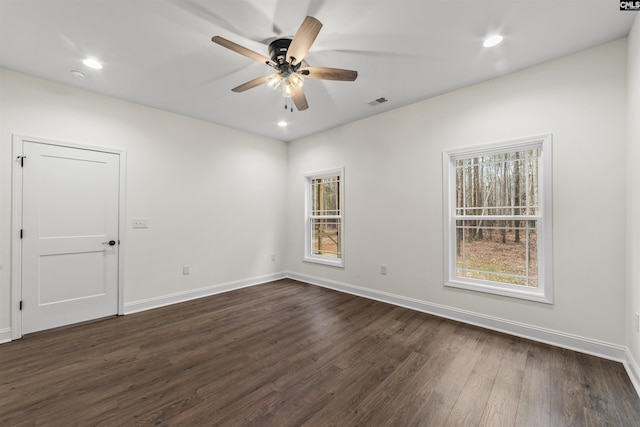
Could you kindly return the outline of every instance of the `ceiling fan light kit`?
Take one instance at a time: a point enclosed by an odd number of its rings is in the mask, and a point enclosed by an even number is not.
[[[268,76],[267,76],[266,80],[266,84],[269,88],[274,90],[280,85],[282,81],[282,77],[280,74],[276,73]]]
[[[282,84],[282,93],[285,98],[291,98],[297,109],[301,111],[308,109],[308,104],[302,88],[304,84],[305,77],[313,79],[343,81],[354,81],[357,77],[357,71],[323,67],[303,67],[303,60],[317,36],[323,24],[315,18],[307,16],[292,39],[284,38],[277,39],[271,42],[268,47],[269,58],[219,36],[211,37],[213,42],[253,60],[268,65],[277,72],[265,76],[261,76],[232,89],[235,92],[241,92],[265,83],[271,89],[275,90]]]

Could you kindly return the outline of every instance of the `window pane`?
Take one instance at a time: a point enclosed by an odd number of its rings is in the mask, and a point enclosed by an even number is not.
[[[527,221],[519,220],[500,221],[487,219],[488,220],[456,220],[456,276],[533,287],[538,287],[537,245],[536,220]]]
[[[456,160],[456,215],[538,215],[538,158],[540,154],[540,149],[531,149],[462,159]]]
[[[341,220],[337,219],[312,219],[311,221],[312,243],[311,241],[312,254],[333,258],[341,258],[341,246],[340,241]]]
[[[312,215],[340,215],[340,202],[339,198],[340,192],[340,176],[329,176],[311,180]]]

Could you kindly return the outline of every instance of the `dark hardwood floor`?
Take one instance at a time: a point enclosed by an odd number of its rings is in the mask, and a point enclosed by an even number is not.
[[[36,334],[0,346],[0,426],[140,426],[144,425],[225,426],[546,426],[640,426],[640,403],[622,364],[510,336],[394,306],[288,280],[283,280],[141,313]]]

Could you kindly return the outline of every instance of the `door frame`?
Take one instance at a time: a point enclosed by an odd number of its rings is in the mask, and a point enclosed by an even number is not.
[[[23,202],[23,185],[21,161],[23,142],[29,142],[115,154],[119,156],[119,185],[118,232],[120,243],[118,251],[118,290],[118,300],[117,315],[124,315],[124,271],[125,225],[126,151],[119,149],[103,147],[37,137],[33,137],[19,134],[12,134],[12,205],[11,238],[12,243],[11,254],[11,330],[12,340],[22,338],[22,319],[20,307],[20,303],[22,292],[22,240],[19,235],[22,228]]]

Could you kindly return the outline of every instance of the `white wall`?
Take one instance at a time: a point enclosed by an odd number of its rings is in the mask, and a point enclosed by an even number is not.
[[[640,309],[640,284],[636,278],[625,290],[625,265],[632,265],[637,257],[625,251],[625,218],[640,206],[637,191],[627,211],[625,157],[627,151],[640,161],[637,126],[630,125],[627,140],[626,119],[627,41],[619,40],[596,48],[290,143],[279,142],[0,69],[0,332],[10,326],[10,255],[11,133],[124,149],[128,152],[126,218],[149,217],[149,230],[127,229],[125,299],[128,303],[285,270],[317,277],[601,341],[632,346],[637,361],[640,347],[634,335],[625,336],[625,292],[634,294],[626,312]],[[447,149],[544,133],[554,134],[554,203],[555,305],[549,305],[443,287],[441,152]],[[302,262],[304,173],[346,166],[346,268],[339,269]],[[638,70],[638,22],[629,41],[629,71]],[[629,117],[637,117],[638,97],[629,96]],[[192,275],[181,276],[182,264],[192,265]],[[380,263],[389,267],[388,276],[378,275]],[[278,254],[278,262],[270,262],[270,253]],[[630,85],[638,87],[637,78],[629,78]]]
[[[638,15],[628,38],[628,96],[627,101],[628,109],[627,116],[628,120],[627,125],[628,132],[627,139],[627,198],[628,202],[627,217],[628,234],[627,267],[627,317],[625,322],[627,333],[627,345],[636,363],[640,364],[640,333],[636,330],[634,317],[635,313],[640,313],[640,225],[638,221],[640,217],[640,15]]]
[[[272,274],[284,270],[286,239],[285,219],[287,151],[285,143],[238,131],[5,70],[0,70],[0,168],[0,331],[10,327],[11,140],[13,133],[98,146],[119,148],[127,151],[125,278],[125,304],[210,286]],[[133,217],[148,217],[151,225],[148,229],[130,229]],[[191,265],[191,276],[182,276],[182,264]],[[277,253],[278,261],[272,263],[270,253]]]
[[[296,141],[289,144],[289,267],[292,272],[489,316],[618,345],[624,345],[625,267],[625,212],[626,38],[570,56]],[[442,151],[452,148],[512,139],[552,132],[554,143],[554,255],[555,303],[550,305],[443,287]],[[345,166],[345,269],[340,269],[302,262],[304,219],[304,173]],[[388,276],[379,275],[380,264],[388,265]]]

